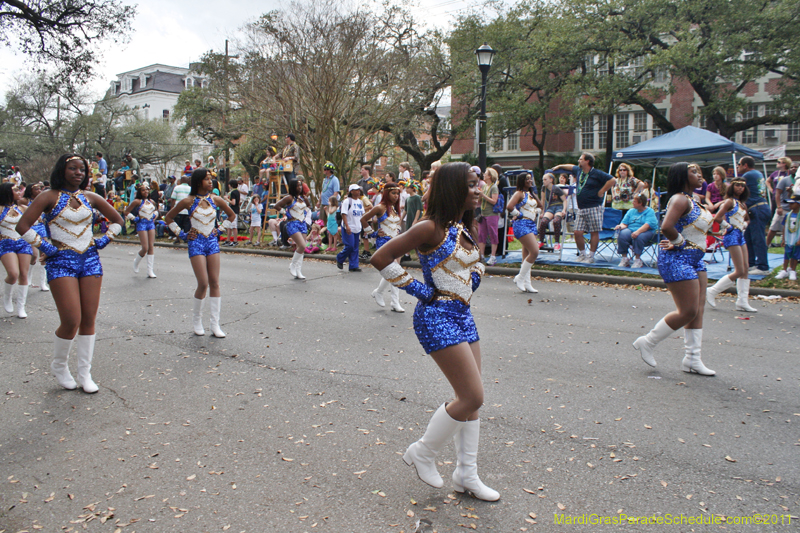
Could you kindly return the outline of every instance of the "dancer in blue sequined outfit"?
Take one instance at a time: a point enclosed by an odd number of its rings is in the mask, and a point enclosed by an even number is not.
[[[400,234],[401,220],[399,213],[400,184],[389,182],[378,188],[381,195],[381,202],[372,208],[361,217],[361,224],[363,228],[371,228],[371,221],[377,216],[378,229],[368,236],[376,238],[376,249],[379,249],[393,238]],[[372,296],[380,307],[385,307],[383,292],[386,288],[390,288],[391,300],[391,310],[397,312],[404,312],[399,301],[399,288],[392,285],[382,277],[378,287],[372,292]]]
[[[154,256],[155,222],[159,215],[158,205],[150,199],[150,188],[146,181],[136,186],[136,197],[128,206],[125,211],[126,218],[134,222],[141,246],[141,250],[136,255],[133,266],[134,272],[138,274],[140,261],[146,256],[147,260],[148,278],[156,278],[154,271]]]
[[[226,336],[219,324],[221,309],[221,293],[219,283],[220,262],[219,233],[217,226],[217,211],[222,208],[231,220],[235,215],[226,201],[219,196],[211,194],[215,187],[209,170],[201,167],[193,171],[190,183],[190,194],[175,205],[165,216],[165,221],[172,232],[188,243],[189,257],[197,282],[193,304],[193,329],[195,334],[201,336],[206,334],[203,325],[202,310],[208,293],[210,312],[210,325],[213,336],[222,338]],[[184,209],[188,210],[191,228],[188,234],[180,229],[174,219]]]
[[[633,344],[634,348],[640,351],[642,359],[650,366],[656,367],[653,351],[656,345],[683,327],[685,342],[685,356],[681,364],[682,371],[711,376],[716,372],[705,367],[701,359],[703,316],[707,283],[707,273],[703,258],[706,250],[706,236],[712,225],[712,216],[692,199],[693,191],[699,187],[703,178],[698,168],[684,163],[677,163],[670,166],[667,181],[669,199],[661,228],[666,239],[661,241],[658,259],[658,268],[676,305],[677,309],[663,317],[648,334],[637,339]]]
[[[33,253],[31,247],[20,235],[16,230],[16,226],[23,214],[23,210],[18,204],[22,196],[19,187],[10,183],[3,183],[0,187],[0,260],[7,273],[4,283],[3,298],[4,311],[14,313],[14,300],[16,300],[17,314],[18,318],[26,318],[27,314],[25,308],[28,290],[28,274],[31,257]]]
[[[295,245],[295,250],[290,265],[290,273],[297,279],[304,280],[306,279],[301,270],[305,251],[307,245],[305,237],[308,231],[308,227],[306,221],[310,213],[309,205],[303,194],[303,182],[298,179],[291,179],[288,184],[288,194],[275,204],[275,209],[279,212],[281,208],[286,208],[287,223],[286,232]]]
[[[436,468],[436,455],[450,439],[454,438],[457,463],[452,479],[456,492],[470,492],[476,498],[488,501],[498,501],[499,494],[482,483],[477,472],[477,457],[480,428],[479,410],[484,401],[484,391],[481,379],[481,356],[479,340],[470,309],[470,298],[480,283],[483,267],[474,237],[473,212],[481,201],[478,177],[466,163],[449,163],[439,168],[431,181],[427,210],[424,218],[407,231],[384,244],[372,257],[371,262],[386,280],[419,299],[414,315],[414,329],[424,350],[429,353],[454,389],[455,399],[440,406],[431,419],[422,438],[409,446],[402,459],[408,464],[414,465],[421,480],[436,488],[443,487],[443,481]],[[395,261],[415,248],[422,264],[424,282],[417,281]]]
[[[50,291],[49,287],[47,283],[47,276],[45,266],[39,263],[39,252],[38,248],[32,247],[33,254],[31,258],[29,273],[28,277],[30,286],[36,277],[34,274],[38,266],[38,280],[40,291]],[[24,197],[27,201],[25,206],[29,206],[36,197],[44,190],[41,182],[32,184],[25,189]],[[32,228],[42,239],[49,239],[49,235],[43,217],[40,217]]]
[[[737,300],[735,306],[736,310],[747,312],[758,312],[748,303],[750,284],[748,269],[749,261],[748,251],[744,237],[744,232],[749,222],[749,215],[745,203],[749,196],[749,191],[744,179],[738,177],[733,179],[726,189],[726,199],[720,204],[714,220],[724,229],[723,244],[730,254],[731,260],[734,266],[734,272],[723,277],[713,286],[707,289],[706,301],[712,308],[716,308],[716,296],[735,284],[737,289]]]
[[[100,300],[103,271],[97,250],[105,247],[120,232],[123,218],[102,196],[86,191],[89,179],[89,163],[79,155],[65,154],[58,159],[50,177],[51,189],[39,194],[25,212],[16,228],[26,241],[36,247],[44,254],[48,279],[60,319],[60,326],[55,330],[54,357],[50,367],[62,387],[73,390],[79,385],[87,394],[99,391],[90,374],[95,344],[95,322]],[[92,233],[94,208],[111,222],[105,235],[95,239]],[[73,340],[77,342],[77,383],[69,372],[68,359]],[[51,242],[44,240],[32,227],[43,213]]]
[[[518,176],[516,187],[516,191],[509,200],[506,208],[513,220],[513,229],[515,238],[522,244],[522,262],[519,273],[513,280],[520,291],[525,292],[537,293],[539,291],[531,286],[530,275],[531,269],[539,253],[539,244],[537,238],[536,220],[538,215],[537,208],[540,204],[539,198],[533,190],[533,177],[526,173]],[[552,181],[553,174],[547,174]]]

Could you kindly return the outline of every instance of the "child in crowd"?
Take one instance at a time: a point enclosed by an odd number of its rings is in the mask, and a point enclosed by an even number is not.
[[[190,160],[185,160],[184,174],[186,175],[190,175],[193,171]]]
[[[249,208],[250,214],[250,226],[249,231],[251,244],[259,247],[262,239],[262,206],[260,202],[260,197],[258,194],[254,194]],[[254,232],[257,237],[254,240]]]
[[[305,254],[311,254],[319,252],[321,248],[321,232],[322,224],[319,220],[312,224],[309,236],[307,240],[307,245],[305,249]]]
[[[328,248],[328,250],[336,250],[338,245],[339,237],[339,226],[336,218],[336,214],[339,207],[339,203],[335,195],[329,199],[329,205],[325,207],[327,218]]]
[[[800,244],[798,244],[798,237],[800,237],[800,196],[794,195],[788,200],[791,210],[784,218],[783,224],[784,228],[785,248],[783,267],[782,271],[776,276],[776,279],[783,279],[787,278],[791,281],[796,281],[797,277],[796,270],[797,264],[800,259]]]

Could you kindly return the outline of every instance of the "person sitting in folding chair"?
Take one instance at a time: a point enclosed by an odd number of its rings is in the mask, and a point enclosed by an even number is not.
[[[621,223],[614,228],[619,231],[618,243],[618,253],[622,258],[618,266],[624,267],[641,268],[645,265],[640,257],[647,245],[651,243],[658,226],[657,218],[653,209],[647,206],[647,199],[645,195],[639,194],[633,197],[633,208],[627,211]],[[632,244],[635,259],[631,266],[628,251]]]

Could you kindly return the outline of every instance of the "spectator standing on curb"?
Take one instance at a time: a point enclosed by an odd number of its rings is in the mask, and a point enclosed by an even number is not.
[[[340,183],[338,178],[335,174],[336,169],[334,164],[330,162],[326,162],[323,167],[323,171],[324,177],[319,201],[317,218],[321,218],[324,222],[324,207],[328,205],[330,196],[338,195],[340,188]]]
[[[238,187],[238,181],[234,179],[231,179],[228,184],[230,193],[227,199],[234,214],[234,216],[228,218],[225,222],[225,226],[227,230],[228,241],[227,246],[238,246],[238,218],[241,206],[241,194],[237,187]]]
[[[783,157],[779,159],[778,166],[779,170],[773,173],[769,178],[777,178],[773,186],[774,192],[774,202],[776,207],[775,214],[772,220],[767,237],[767,246],[770,246],[775,236],[782,231],[784,218],[790,207],[788,201],[792,194],[792,188],[794,184],[793,176],[789,174],[788,170],[792,163],[791,159]]]
[[[171,202],[171,208],[173,208],[184,199],[190,195],[191,189],[189,182],[192,176],[186,176],[182,176],[180,184],[174,188],[170,196]],[[175,221],[182,231],[188,233],[191,228],[190,227],[189,213],[188,209],[182,209],[175,217]],[[180,243],[180,238],[176,232],[174,244]]]
[[[341,270],[345,261],[349,261],[349,272],[360,272],[358,251],[359,251],[359,241],[362,228],[361,223],[361,218],[364,214],[364,206],[361,200],[361,188],[356,184],[351,184],[348,189],[348,197],[343,201],[341,206],[342,224],[341,236],[344,247],[342,251],[337,254],[337,267]]]
[[[738,173],[745,181],[749,192],[749,196],[746,202],[750,221],[745,231],[745,238],[749,258],[750,274],[766,276],[770,273],[766,235],[771,216],[770,209],[765,196],[767,189],[763,174],[754,168],[755,162],[751,156],[744,156],[739,161],[737,166]]]
[[[616,184],[616,178],[594,167],[594,156],[586,151],[580,157],[576,166],[565,164],[556,166],[553,170],[568,170],[577,179],[577,187],[576,194],[578,210],[574,233],[576,245],[581,255],[577,261],[585,263],[594,263],[594,257],[599,241],[599,232],[602,228],[603,212],[603,198],[606,192]],[[590,250],[586,254],[584,232],[590,233]]]
[[[776,277],[776,279],[783,279],[787,278],[791,281],[797,281],[797,276],[796,271],[798,260],[800,260],[800,244],[797,243],[800,236],[800,196],[794,195],[788,201],[789,209],[783,220],[784,228],[785,247],[783,269]]]

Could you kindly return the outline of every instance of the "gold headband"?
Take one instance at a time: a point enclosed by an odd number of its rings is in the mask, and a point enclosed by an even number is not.
[[[76,156],[69,157],[65,162],[65,163],[69,162],[73,160],[79,160],[84,161],[84,159],[80,156],[74,155]]]

